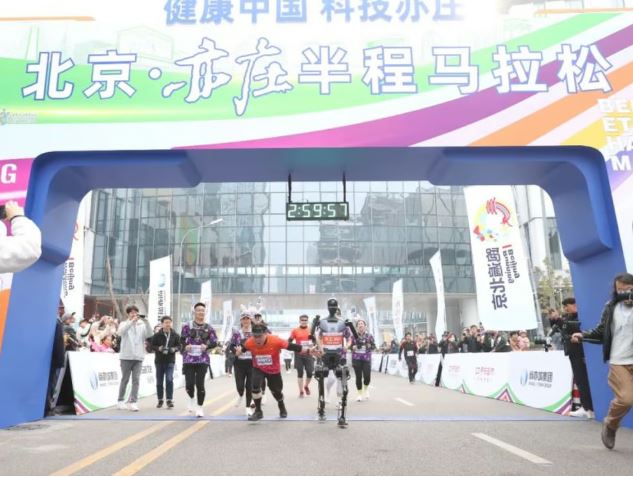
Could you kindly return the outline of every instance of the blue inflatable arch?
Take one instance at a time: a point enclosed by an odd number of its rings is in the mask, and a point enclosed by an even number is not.
[[[63,265],[69,254],[79,202],[88,191],[101,188],[128,188],[193,187],[202,182],[261,182],[286,181],[290,172],[294,181],[340,181],[344,172],[348,181],[427,180],[437,185],[483,185],[536,184],[546,190],[553,199],[563,250],[570,263],[579,311],[584,327],[594,326],[609,295],[613,277],[625,269],[624,261],[604,159],[598,151],[583,147],[548,147],[450,148],[373,148],[174,150],[74,152],[52,152],[41,155],[34,161],[28,192],[27,214],[41,226],[43,237],[43,252],[39,261],[28,269],[15,275],[0,360],[0,428],[43,417],[55,323]],[[596,414],[601,419],[606,412],[611,395],[606,382],[607,367],[602,363],[600,346],[585,345]]]

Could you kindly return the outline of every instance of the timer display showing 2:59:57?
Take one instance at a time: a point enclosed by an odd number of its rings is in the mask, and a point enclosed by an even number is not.
[[[313,202],[311,203],[287,203],[286,214],[288,220],[347,220],[349,216],[348,202]]]

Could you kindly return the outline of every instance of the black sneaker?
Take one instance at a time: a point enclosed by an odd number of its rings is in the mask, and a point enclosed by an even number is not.
[[[260,410],[255,410],[252,415],[251,414],[248,418],[249,421],[257,421],[262,419],[263,417],[263,412]]]
[[[158,402],[156,406],[158,408],[162,408],[163,406],[163,400],[158,400]]]
[[[602,441],[605,447],[610,450],[614,448],[615,442],[616,431],[610,428],[604,422],[602,426],[602,431],[601,435]]]
[[[287,418],[287,416],[288,414],[283,401],[280,401],[279,403],[278,401],[280,419],[281,418]]]
[[[174,404],[172,400],[167,400],[167,403],[166,404],[168,408],[173,408],[174,406]]]

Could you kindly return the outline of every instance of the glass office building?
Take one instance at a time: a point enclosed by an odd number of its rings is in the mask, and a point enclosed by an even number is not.
[[[435,302],[435,287],[429,259],[441,249],[446,293],[451,297],[474,299],[474,285],[465,202],[461,187],[435,187],[426,182],[351,182],[346,184],[345,199],[349,202],[350,218],[346,221],[287,221],[285,215],[289,189],[286,183],[248,183],[202,184],[193,189],[98,190],[93,193],[89,229],[94,232],[90,293],[94,298],[109,296],[107,261],[111,269],[112,287],[115,295],[131,295],[147,292],[149,285],[149,261],[172,254],[174,295],[180,278],[182,298],[190,301],[199,295],[201,283],[211,279],[214,297],[262,296],[278,310],[318,307],[308,299],[325,300],[331,296],[356,296],[355,304],[367,296],[383,294],[390,304],[392,283],[402,277],[405,296],[426,298],[410,312],[423,324],[431,310],[427,305]],[[292,184],[292,202],[343,201],[343,183],[308,182]],[[220,217],[221,223],[208,225]]]

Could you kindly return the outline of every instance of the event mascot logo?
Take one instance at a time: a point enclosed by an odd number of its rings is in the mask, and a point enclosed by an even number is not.
[[[505,238],[510,234],[512,226],[510,222],[512,215],[509,208],[503,203],[493,197],[480,207],[475,214],[474,222],[476,225],[473,232],[480,241],[489,241],[496,242]]]

